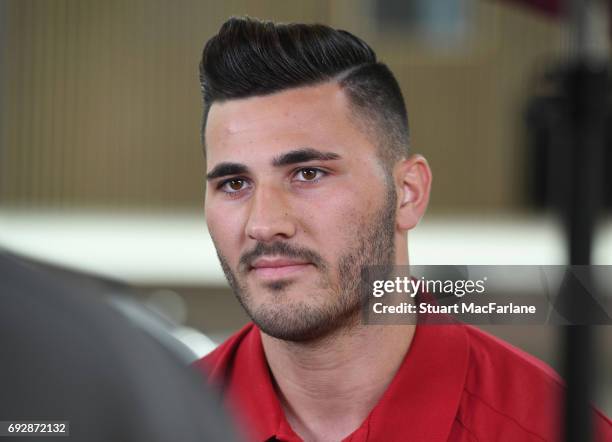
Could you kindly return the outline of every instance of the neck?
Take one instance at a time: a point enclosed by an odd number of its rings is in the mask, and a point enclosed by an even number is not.
[[[411,344],[415,330],[415,325],[364,325],[356,315],[353,322],[329,335],[314,341],[302,342],[291,342],[278,339],[262,333],[263,348],[275,382],[278,395],[288,421],[293,429],[302,439],[312,441],[340,441],[357,429],[367,417],[387,388],[400,366]],[[404,232],[396,237],[395,265],[408,265],[407,237]]]
[[[288,342],[262,334],[263,347],[275,381],[280,400],[290,425],[305,440],[341,440],[360,426],[382,395],[398,370],[411,343],[415,329],[414,325],[377,326],[359,324],[349,330],[340,330],[331,335],[313,342]]]

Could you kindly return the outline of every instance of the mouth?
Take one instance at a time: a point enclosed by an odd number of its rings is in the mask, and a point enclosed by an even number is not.
[[[256,277],[266,280],[270,280],[289,277],[306,270],[314,264],[305,261],[283,258],[259,258],[253,262],[249,269]]]

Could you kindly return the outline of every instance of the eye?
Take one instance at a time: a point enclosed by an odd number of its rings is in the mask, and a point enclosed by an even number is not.
[[[317,168],[302,168],[297,170],[295,176],[294,176],[297,181],[306,182],[311,182],[316,181],[323,177],[327,173],[322,170]]]
[[[227,193],[236,193],[247,188],[248,187],[248,183],[245,179],[241,178],[233,178],[220,183],[219,189]]]

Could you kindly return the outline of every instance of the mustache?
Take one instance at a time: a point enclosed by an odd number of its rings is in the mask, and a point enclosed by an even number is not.
[[[309,249],[288,244],[283,242],[267,243],[258,242],[252,250],[247,252],[242,255],[239,261],[239,267],[241,271],[247,271],[252,267],[252,263],[261,256],[270,255],[303,260],[311,263],[323,270],[327,267],[322,257],[317,253]]]

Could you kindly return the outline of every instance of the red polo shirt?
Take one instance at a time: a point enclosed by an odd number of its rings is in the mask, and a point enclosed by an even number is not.
[[[425,325],[417,327],[411,346],[393,380],[361,426],[343,440],[352,442],[373,441],[418,441],[435,442],[439,441],[484,442],[557,441],[564,390],[561,380],[548,366],[504,342],[472,327],[463,325]],[[194,364],[213,382],[221,385],[230,407],[247,428],[247,432],[254,441],[278,440],[291,442],[300,440],[287,421],[275,392],[263,350],[259,328],[249,323],[210,354]],[[596,410],[594,418],[599,441],[612,441],[612,422]]]

